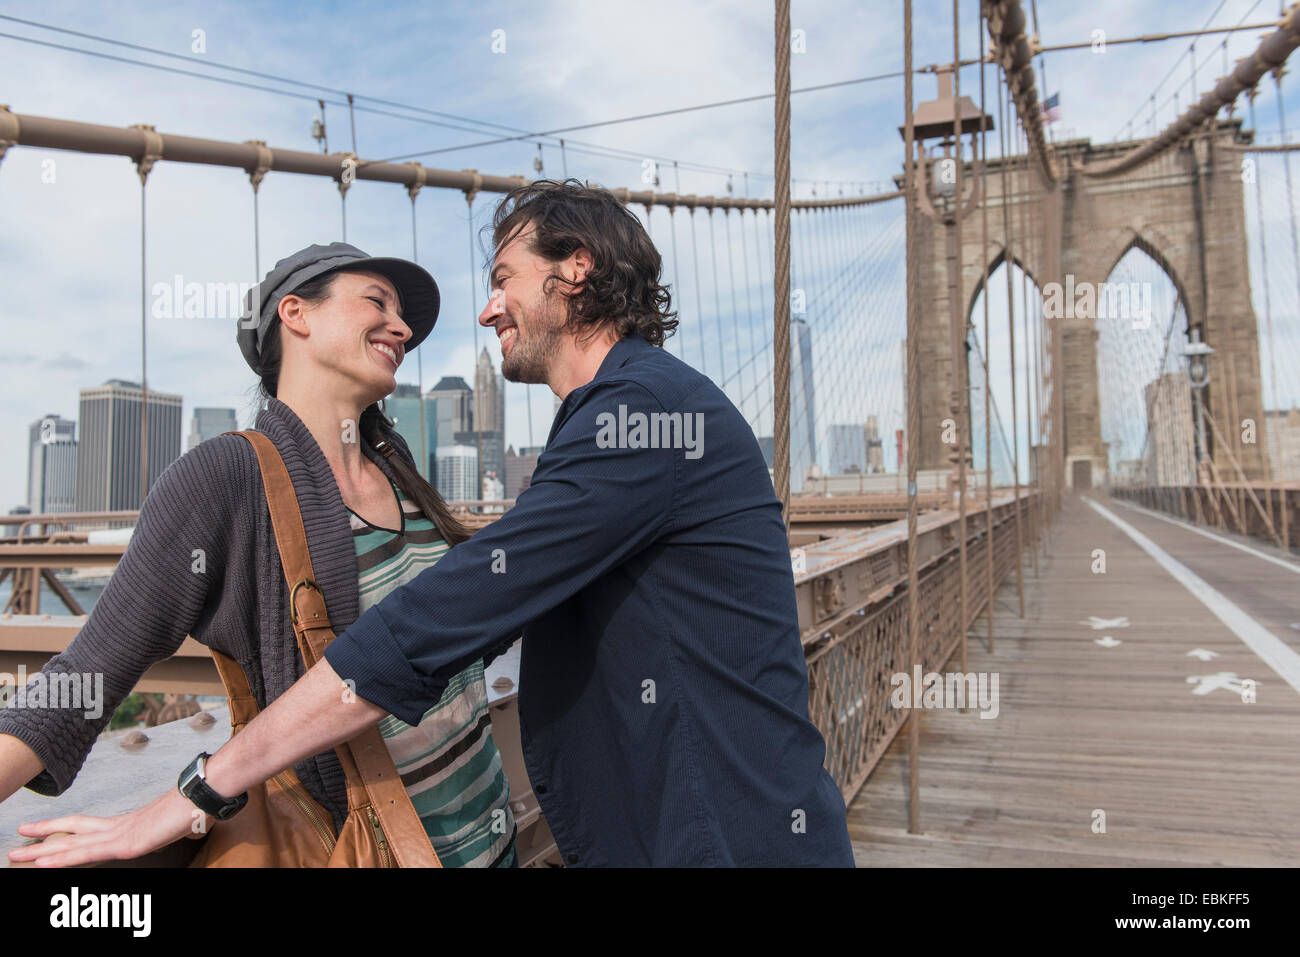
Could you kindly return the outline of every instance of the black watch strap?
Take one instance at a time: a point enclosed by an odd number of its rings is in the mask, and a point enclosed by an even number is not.
[[[205,762],[211,755],[203,751],[180,774],[177,785],[180,792],[200,809],[220,820],[229,819],[246,805],[248,798],[247,792],[232,798],[227,798],[219,794],[208,785],[205,779]]]

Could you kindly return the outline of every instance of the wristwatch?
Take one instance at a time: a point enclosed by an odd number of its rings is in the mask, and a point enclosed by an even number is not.
[[[247,791],[233,798],[227,798],[219,794],[208,785],[205,779],[205,770],[206,760],[212,755],[203,751],[181,773],[178,780],[178,790],[200,809],[220,820],[229,819],[246,805],[248,798]]]

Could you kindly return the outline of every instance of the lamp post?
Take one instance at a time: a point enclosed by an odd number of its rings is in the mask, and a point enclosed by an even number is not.
[[[967,322],[962,313],[960,236],[963,217],[977,209],[983,197],[979,131],[993,129],[993,119],[978,108],[969,97],[953,94],[953,68],[937,67],[938,99],[919,103],[913,117],[915,153],[910,159],[916,167],[916,197],[920,211],[929,219],[944,226],[949,310],[949,334],[952,369],[950,410],[958,427],[948,459],[953,465],[960,504],[964,506],[966,495],[966,468],[971,456],[967,375]],[[969,178],[965,174],[964,152],[968,149],[971,160]]]
[[[1200,329],[1192,329],[1191,340],[1183,353],[1189,362],[1187,372],[1191,389],[1195,413],[1197,450],[1196,455],[1198,479],[1203,479],[1203,466],[1208,460],[1208,456],[1203,407],[1203,392],[1210,382],[1209,365],[1209,357],[1214,353],[1213,349],[1201,340]]]

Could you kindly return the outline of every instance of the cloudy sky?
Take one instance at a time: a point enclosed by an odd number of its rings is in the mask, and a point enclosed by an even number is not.
[[[351,149],[352,135],[342,90],[357,95],[356,150],[365,159],[445,151],[420,157],[426,166],[532,176],[538,141],[547,176],[567,173],[610,186],[640,187],[646,160],[657,160],[662,189],[696,193],[772,195],[772,101],[765,100],[572,132],[562,156],[552,137],[447,151],[515,130],[542,131],[771,92],[773,60],[770,11],[764,4],[678,2],[385,3],[85,2],[0,2],[0,100],[16,112],[115,126],[149,122],[161,132],[234,141],[261,139],[274,148],[318,150],[310,131],[322,97],[330,150]],[[140,184],[130,160],[15,147],[0,164],[0,325],[5,334],[0,366],[0,510],[25,501],[26,427],[47,412],[76,418],[78,390],[114,377],[138,380],[140,373]],[[254,278],[252,192],[242,171],[162,162],[149,177],[147,282],[250,282]],[[1150,94],[1159,86],[1156,123],[1163,127],[1189,99],[1192,73],[1185,40],[1048,55],[1047,88],[1062,95],[1062,132],[1102,140],[1151,130]],[[897,78],[797,94],[793,99],[792,165],[798,195],[884,184],[899,170],[902,82]],[[418,360],[426,388],[444,374],[472,378],[476,315],[484,298],[482,271],[470,271],[470,224],[463,194],[426,188],[416,202],[419,260],[435,275],[443,292],[442,319]],[[804,32],[806,51],[792,58],[795,89],[894,72],[901,68],[901,2],[794,0],[792,24]],[[185,396],[185,429],[195,406],[235,406],[244,425],[254,408],[254,380],[233,344],[234,318],[151,318],[148,323],[149,387]],[[1195,0],[1178,4],[1109,0],[1088,4],[1038,0],[1042,38],[1049,44],[1154,32],[1268,20],[1277,13],[1272,0]],[[260,190],[261,268],[303,245],[341,238],[340,194],[327,179],[271,173]],[[347,198],[348,240],[373,255],[411,256],[411,202],[400,187],[358,181]],[[522,446],[543,440],[554,408],[548,390],[511,385],[506,441]],[[951,4],[916,0],[916,63],[951,59]],[[57,48],[68,47],[271,87],[272,93]],[[1218,39],[1198,46],[1199,91],[1222,71]],[[975,0],[962,2],[963,56],[978,52]],[[1257,105],[1263,139],[1278,141],[1272,85]],[[1255,34],[1236,34],[1228,43],[1228,58],[1241,57],[1258,42]],[[379,99],[455,115],[440,124]],[[233,74],[218,65],[277,75],[303,85]],[[94,36],[178,55],[192,62],[105,43]],[[474,205],[475,226],[490,215],[491,195]],[[919,77],[917,98],[933,97],[933,79]],[[417,362],[411,356],[398,379],[416,382]],[[499,364],[495,338],[477,337]],[[971,68],[962,82],[974,89],[978,73]],[[1295,309],[1294,293],[1273,310]],[[679,302],[687,326],[693,301]],[[896,351],[881,361],[897,369]]]

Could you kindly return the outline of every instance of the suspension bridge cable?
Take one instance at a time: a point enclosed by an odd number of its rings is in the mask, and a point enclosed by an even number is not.
[[[695,219],[695,210],[692,206],[689,219],[691,236],[692,256],[694,272],[694,284],[697,312],[696,326],[699,332],[699,342],[701,363],[699,369],[707,377],[707,352],[704,342],[704,317],[700,288],[699,269]]]
[[[418,471],[425,476],[426,480],[430,479],[428,464],[427,435],[425,416],[422,365],[422,349],[418,346],[415,350],[417,365],[417,403],[419,412],[420,450],[421,457]],[[419,264],[416,207],[416,191],[412,189],[410,193],[411,212],[412,262]]]
[[[968,448],[971,444],[968,414],[969,395],[966,379],[968,372],[965,350],[967,317],[962,310],[960,298],[963,269],[961,254],[963,233],[962,229],[964,161],[962,153],[962,119],[960,106],[954,106],[952,131],[956,170],[953,208],[956,257],[955,287],[950,294],[953,298],[949,308],[950,340],[952,351],[952,384],[957,401],[956,409],[958,448],[957,472],[959,522],[958,526],[959,590],[959,635],[961,670],[966,672],[968,615],[967,528],[968,493],[966,467]],[[952,0],[954,104],[960,104],[961,93],[959,0]]]
[[[1029,379],[1031,363],[1030,359],[1031,353],[1029,335],[1029,298],[1028,291],[1029,281],[1027,269],[1022,267],[1021,274],[1022,314],[1025,396],[1027,466],[1032,471],[1033,442],[1032,425],[1032,392]],[[1020,206],[1020,233],[1024,238],[1025,248],[1037,253],[1031,233],[1026,199]],[[1037,547],[1031,549],[1034,574],[1036,579],[1039,575]],[[1024,144],[1026,156],[1028,152],[1027,139]],[[1028,190],[1028,175],[1026,170],[1026,187]],[[1017,442],[1017,458],[1019,451],[1019,446]],[[1034,484],[1030,476],[1030,485]],[[1013,366],[1012,373],[1014,377],[1015,371]]]
[[[1297,230],[1290,152],[1283,157],[1292,250],[1292,262],[1297,265],[1296,277],[1298,298],[1300,295],[1300,234]],[[1287,137],[1281,74],[1275,72],[1274,77],[1275,81],[1280,128],[1284,143]],[[1271,343],[1271,325],[1269,334]],[[1273,380],[1276,385],[1275,374]]]
[[[851,334],[857,327],[844,331],[838,327],[862,315],[872,314],[870,304],[860,304],[855,300],[851,302],[843,292],[859,284],[855,276],[864,268],[871,267],[874,271],[860,284],[863,289],[891,289],[898,284],[889,282],[883,274],[889,265],[872,248],[862,251],[809,301],[831,304],[825,309],[818,309],[808,327],[808,336],[811,341],[836,343],[836,348],[813,350],[814,364],[820,363],[823,369],[820,375],[814,367],[813,381],[826,382],[833,373],[837,378],[830,392],[843,380],[842,365],[846,357],[855,356],[867,347],[865,342],[855,347],[840,346],[852,338]],[[896,247],[897,243],[894,234],[882,235],[882,246]],[[897,314],[898,310],[888,302],[886,308],[876,311],[885,315]],[[773,404],[771,399],[758,410],[756,421],[761,421],[763,414]]]
[[[991,427],[991,403],[992,383],[986,359],[984,364],[985,432],[986,555],[987,629],[987,651],[992,655],[994,644],[994,600],[993,501]],[[981,295],[983,307],[983,325],[985,342],[989,337],[989,258],[987,150],[987,123],[980,123],[981,184],[981,240],[980,253],[982,266]],[[980,64],[980,114],[987,117],[986,102],[986,65]],[[982,2],[979,6],[977,37],[984,37],[984,7]]]
[[[860,268],[865,264],[873,265],[881,272],[888,268],[882,257],[874,256],[874,249],[866,249],[861,252],[855,260],[843,268],[826,287],[826,291],[817,297],[818,302],[826,301],[832,304],[825,314],[828,318],[824,320],[815,316],[809,326],[810,334],[822,338],[832,334],[831,328],[844,314],[834,306],[842,298],[841,291],[851,283],[854,269]],[[873,273],[866,281],[867,288],[889,288],[889,284],[884,277]],[[896,247],[897,243],[893,232],[882,231],[879,238],[882,247]],[[733,380],[739,373],[739,369],[732,373],[728,381]]]
[[[477,308],[477,284],[475,279],[476,263],[474,243],[474,217],[473,204],[476,195],[472,192],[466,193],[468,234],[469,238],[469,277],[471,289],[471,310],[473,326],[473,344],[476,375],[471,406],[477,451],[477,484],[470,497],[475,498],[483,498],[483,487],[484,467],[482,447],[482,435],[485,417],[481,412],[487,383],[479,383],[477,374],[479,354]]]
[[[673,281],[672,292],[680,307],[680,284],[678,262],[678,247],[675,215],[676,207],[674,206],[669,208],[669,226],[671,238],[671,247],[673,270]],[[685,360],[684,350],[682,340],[678,339],[677,346],[678,357]]]
[[[149,427],[148,422],[147,349],[147,316],[148,312],[146,266],[147,262],[146,245],[146,232],[147,214],[146,201],[148,168],[142,164],[140,171],[141,186],[140,201],[141,329],[141,415],[140,450],[141,487],[140,498],[142,506],[147,496],[149,484],[148,477]]]
[[[260,265],[260,221],[258,199],[258,189],[254,185],[253,190],[253,223],[255,268],[253,274],[255,278],[260,280],[261,276]]]
[[[1001,127],[1002,159],[1000,164],[1002,172],[1002,204],[1005,241],[1006,284],[1007,288],[1012,431],[1015,508],[1015,521],[1017,558],[1017,590],[1019,602],[1019,617],[1024,617],[1023,562],[1020,497],[1019,445],[1017,431],[1016,386],[1014,337],[1014,297],[1012,293],[1012,267],[1015,262],[1010,210],[1011,195],[1008,190],[1008,148],[1012,139],[1006,127],[1007,120],[1004,113],[1005,99],[1002,89],[1007,80],[1004,74],[999,86],[999,114]]]
[[[724,210],[723,216],[726,239],[727,261],[730,291],[732,303],[733,329],[735,333],[735,344],[737,348],[737,359],[739,363],[740,337],[740,313],[736,293],[733,252],[730,231],[730,210]]]
[[[920,609],[919,604],[919,572],[917,548],[918,505],[916,480],[920,449],[920,392],[919,339],[920,331],[918,258],[919,248],[916,217],[916,161],[914,155],[912,48],[913,39],[912,0],[904,0],[904,114],[907,299],[907,468],[908,472],[907,559],[908,652],[906,661],[909,667],[920,665],[919,652]],[[915,706],[908,710],[907,722],[908,734],[909,798],[908,829],[910,833],[919,833],[919,712]]]
[[[726,379],[726,372],[725,349],[723,340],[722,321],[716,252],[716,241],[714,231],[713,210],[710,208],[708,218],[710,237],[709,245],[712,265],[713,285],[715,304],[714,322],[716,326],[719,347],[720,383]]]
[[[773,99],[777,94],[768,93],[670,109],[600,121],[554,128],[549,130],[528,132],[524,134],[457,146],[450,149],[502,144],[521,139],[555,136],[559,134],[677,115],[715,108]],[[898,77],[900,73],[894,72],[833,82],[795,89],[786,89],[785,96],[797,93],[805,93],[894,78]],[[441,148],[393,157],[386,161],[415,159],[445,151]]]
[[[209,74],[31,38],[0,32],[0,37],[17,41],[141,67],[261,92],[318,102],[323,109],[326,104],[345,107],[373,115],[472,133],[481,133],[485,131],[419,116],[411,116],[357,104],[350,105],[347,100],[324,99],[315,94],[286,90]],[[519,135],[461,144],[428,151],[414,156],[428,155],[538,138],[557,139],[553,134],[537,133],[486,121],[455,117],[467,122],[509,130],[519,129]],[[612,158],[624,158],[639,161],[646,157],[647,153],[573,141],[590,149],[574,151]],[[353,99],[393,105],[406,110],[440,116],[455,116],[412,105],[357,94]],[[278,81],[331,92],[346,96],[350,94],[317,84],[273,76]],[[741,170],[698,164],[686,163],[687,168],[702,172],[746,172]],[[211,63],[204,65],[262,76],[272,75]],[[190,58],[148,48],[141,48],[160,55],[171,56],[190,62]],[[567,158],[564,154],[564,142],[561,138],[562,161],[567,179]],[[770,174],[754,172],[755,176],[770,178]],[[105,38],[98,38],[107,43],[123,43]],[[406,157],[398,157],[374,162],[389,162]],[[0,19],[16,19],[1,15]]]
[[[1156,85],[1152,94],[1152,99],[1158,94],[1163,84],[1169,80],[1179,67],[1186,52],[1184,52],[1177,59],[1166,74]],[[1218,4],[1201,29],[1206,29],[1222,9],[1227,0],[1219,0]],[[1121,131],[1138,117],[1144,107],[1140,105],[1128,122],[1120,127]],[[1118,131],[1111,139],[1113,141],[1118,138]],[[1143,102],[1145,106],[1145,98]]]
[[[746,319],[745,323],[748,334],[750,356],[756,356],[759,352],[759,347],[754,328],[756,320],[761,321],[763,314],[760,310],[756,315],[753,305],[748,246],[746,235],[744,210],[740,210],[738,222],[742,248],[742,260],[744,272],[746,310]],[[751,367],[753,380],[756,384],[758,377],[758,367]],[[756,219],[758,211],[754,211]]]
[[[1264,220],[1264,210],[1262,198],[1262,179],[1257,168],[1253,175],[1255,190],[1256,208],[1259,236],[1259,252],[1264,300],[1267,349],[1269,356],[1270,382],[1273,408],[1281,413],[1277,392],[1276,351],[1274,341],[1271,299]],[[1254,98],[1253,94],[1249,99],[1250,120],[1252,128],[1257,128],[1255,113]],[[1271,478],[1276,478],[1277,468],[1270,457]],[[1294,211],[1292,207],[1291,218],[1294,238]],[[1266,428],[1271,428],[1266,415]],[[1247,162],[1256,163],[1252,158]],[[1287,203],[1291,204],[1291,196]]]

